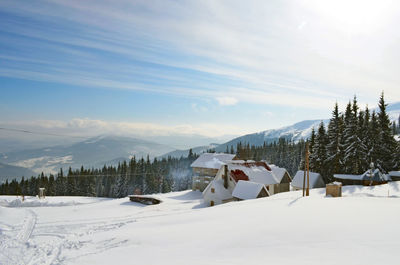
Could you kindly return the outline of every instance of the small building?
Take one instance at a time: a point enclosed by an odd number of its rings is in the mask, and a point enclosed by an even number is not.
[[[389,176],[386,175],[381,173],[379,169],[372,169],[368,170],[364,173],[360,175],[342,174],[334,174],[334,180],[339,181],[344,185],[355,185],[372,186],[376,185],[385,184],[390,180]]]
[[[214,178],[218,171],[225,162],[235,159],[235,155],[231,154],[219,153],[202,153],[191,165],[193,172],[192,190],[196,190],[203,191],[207,186],[210,182]]]
[[[235,200],[244,200],[260,198],[269,196],[269,193],[263,184],[247,181],[239,180],[233,191],[232,195]]]
[[[341,197],[342,195],[342,183],[338,182],[334,182],[332,183],[326,184],[326,196],[337,197]]]
[[[312,189],[317,188],[321,188],[325,187],[325,183],[322,177],[319,173],[311,172],[309,172],[309,188]],[[304,171],[299,170],[295,175],[291,183],[293,190],[301,190],[303,189],[304,175]],[[307,186],[307,176],[306,174],[305,189]]]
[[[390,171],[388,174],[388,175],[392,181],[400,181],[400,171]]]
[[[275,194],[276,193],[285,192],[290,191],[290,184],[292,181],[292,179],[290,175],[286,169],[275,166],[270,165],[270,167],[273,173],[279,182],[278,184],[274,184],[273,190]]]
[[[263,185],[268,192],[269,196],[273,194],[275,184],[279,184],[279,180],[274,175],[270,167],[264,162],[247,161],[237,160],[232,160],[223,165],[217,173],[213,181],[207,186],[203,192],[203,196],[205,203],[211,206],[227,202],[234,200],[233,192],[236,186],[239,181],[249,181]]]

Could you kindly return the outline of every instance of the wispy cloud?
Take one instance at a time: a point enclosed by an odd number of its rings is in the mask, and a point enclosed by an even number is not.
[[[252,132],[250,130],[239,126],[233,126],[229,124],[217,123],[198,123],[193,125],[186,123],[180,123],[168,125],[163,125],[159,123],[141,122],[119,121],[120,122],[82,118],[75,118],[68,121],[54,120],[15,121],[11,122],[2,122],[1,126],[8,128],[30,130],[34,132],[44,133],[61,134],[64,136],[83,137],[89,137],[101,134],[109,134],[141,137],[145,139],[149,137],[158,136],[165,136],[188,135],[186,136],[199,135],[209,137],[220,137],[226,135],[227,131],[232,135],[239,135]],[[19,135],[23,138],[26,135]],[[18,138],[18,135],[13,136]]]
[[[223,106],[225,106],[234,105],[238,103],[238,100],[236,98],[227,96],[223,96],[225,97],[218,97],[216,98],[219,104]]]
[[[373,9],[352,11],[364,14],[364,22],[370,26],[378,18],[372,32],[352,25],[352,35],[325,9],[311,1],[289,2],[253,1],[246,3],[239,1],[203,1],[199,2],[161,1],[59,1],[35,1],[22,5],[14,1],[2,1],[0,5],[2,12],[9,14],[0,19],[1,31],[7,34],[0,37],[3,44],[8,48],[1,50],[0,75],[4,76],[112,89],[127,89],[172,94],[216,100],[221,105],[235,105],[239,101],[260,104],[272,104],[323,109],[334,100],[345,101],[354,94],[359,94],[365,102],[374,103],[379,92],[384,89],[388,98],[400,98],[398,69],[400,53],[398,49],[400,34],[397,28],[400,19],[394,15],[399,8],[399,4],[384,1],[374,12],[386,12],[386,18],[379,16],[367,16]],[[333,7],[340,8],[341,1]]]

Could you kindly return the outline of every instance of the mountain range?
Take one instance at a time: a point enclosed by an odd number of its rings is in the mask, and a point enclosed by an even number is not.
[[[179,157],[188,155],[190,149],[176,149],[166,144],[157,143],[156,138],[152,141],[120,136],[112,136],[108,135],[95,137],[71,144],[59,145],[43,148],[38,148],[0,153],[0,182],[7,176],[11,178],[15,177],[36,175],[42,172],[47,173],[55,173],[61,168],[65,169],[69,168],[92,167],[96,168],[101,167],[105,164],[110,165],[116,165],[118,162],[129,159],[134,156],[138,158],[149,156],[150,158],[159,157]],[[235,138],[222,144],[214,143],[207,145],[203,145],[191,148],[194,153],[200,154],[210,149],[214,149],[218,152],[224,152],[232,146],[234,147],[240,142],[244,142],[253,145],[261,145],[265,142],[269,143],[283,137],[296,142],[297,140],[308,138],[311,133],[312,128],[317,128],[321,121],[327,125],[329,120],[306,120],[294,124],[277,129],[273,129],[245,135]],[[387,108],[391,120],[398,122],[400,111],[400,102],[391,104]]]

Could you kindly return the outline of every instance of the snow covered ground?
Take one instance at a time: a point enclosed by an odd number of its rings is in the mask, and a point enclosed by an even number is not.
[[[15,196],[0,196],[0,264],[186,264],[320,264],[399,264],[398,252],[400,233],[398,226],[400,219],[400,183],[391,183],[386,185],[371,187],[352,186],[343,188],[343,198],[325,197],[325,189],[312,190],[310,197],[302,198],[300,192],[288,192],[261,199],[230,203],[218,206],[204,208],[200,192],[187,191],[156,195],[164,201],[158,205],[146,206],[130,202],[127,198],[115,199],[72,197],[47,197],[44,202],[30,197],[24,202],[16,202]]]

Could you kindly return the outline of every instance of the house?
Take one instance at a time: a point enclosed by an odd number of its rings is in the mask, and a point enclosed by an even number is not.
[[[325,187],[325,183],[322,177],[319,173],[311,172],[309,172],[309,187],[310,189],[317,188],[321,188]],[[293,190],[302,190],[303,188],[304,175],[304,171],[299,170],[295,175],[291,183]],[[307,177],[306,175],[305,187],[307,187]]]
[[[269,196],[269,193],[263,184],[247,181],[239,180],[233,191],[232,195],[234,199],[239,200],[244,200],[260,198]]]
[[[400,181],[400,171],[390,171],[388,174],[391,180],[394,181]]]
[[[368,170],[364,173],[360,175],[342,174],[334,174],[334,180],[341,182],[344,185],[359,185],[370,186],[384,184],[390,181],[390,177],[387,175],[381,173],[379,169],[371,169],[369,170]]]
[[[270,165],[270,167],[273,173],[278,180],[279,182],[279,184],[274,184],[273,190],[275,194],[276,193],[285,192],[290,191],[290,184],[292,181],[291,177],[287,170],[285,168],[281,168],[273,165],[274,166]]]
[[[231,154],[219,153],[202,153],[191,165],[193,172],[192,190],[196,190],[203,191],[207,186],[214,178],[218,171],[225,162],[235,159],[235,155]]]
[[[270,195],[274,194],[274,185],[279,184],[279,180],[273,173],[270,167],[264,162],[247,161],[237,160],[232,160],[223,165],[217,173],[213,181],[207,186],[203,192],[204,201],[210,206],[223,203],[234,200],[233,192],[236,186],[239,181],[249,181],[263,185]]]

